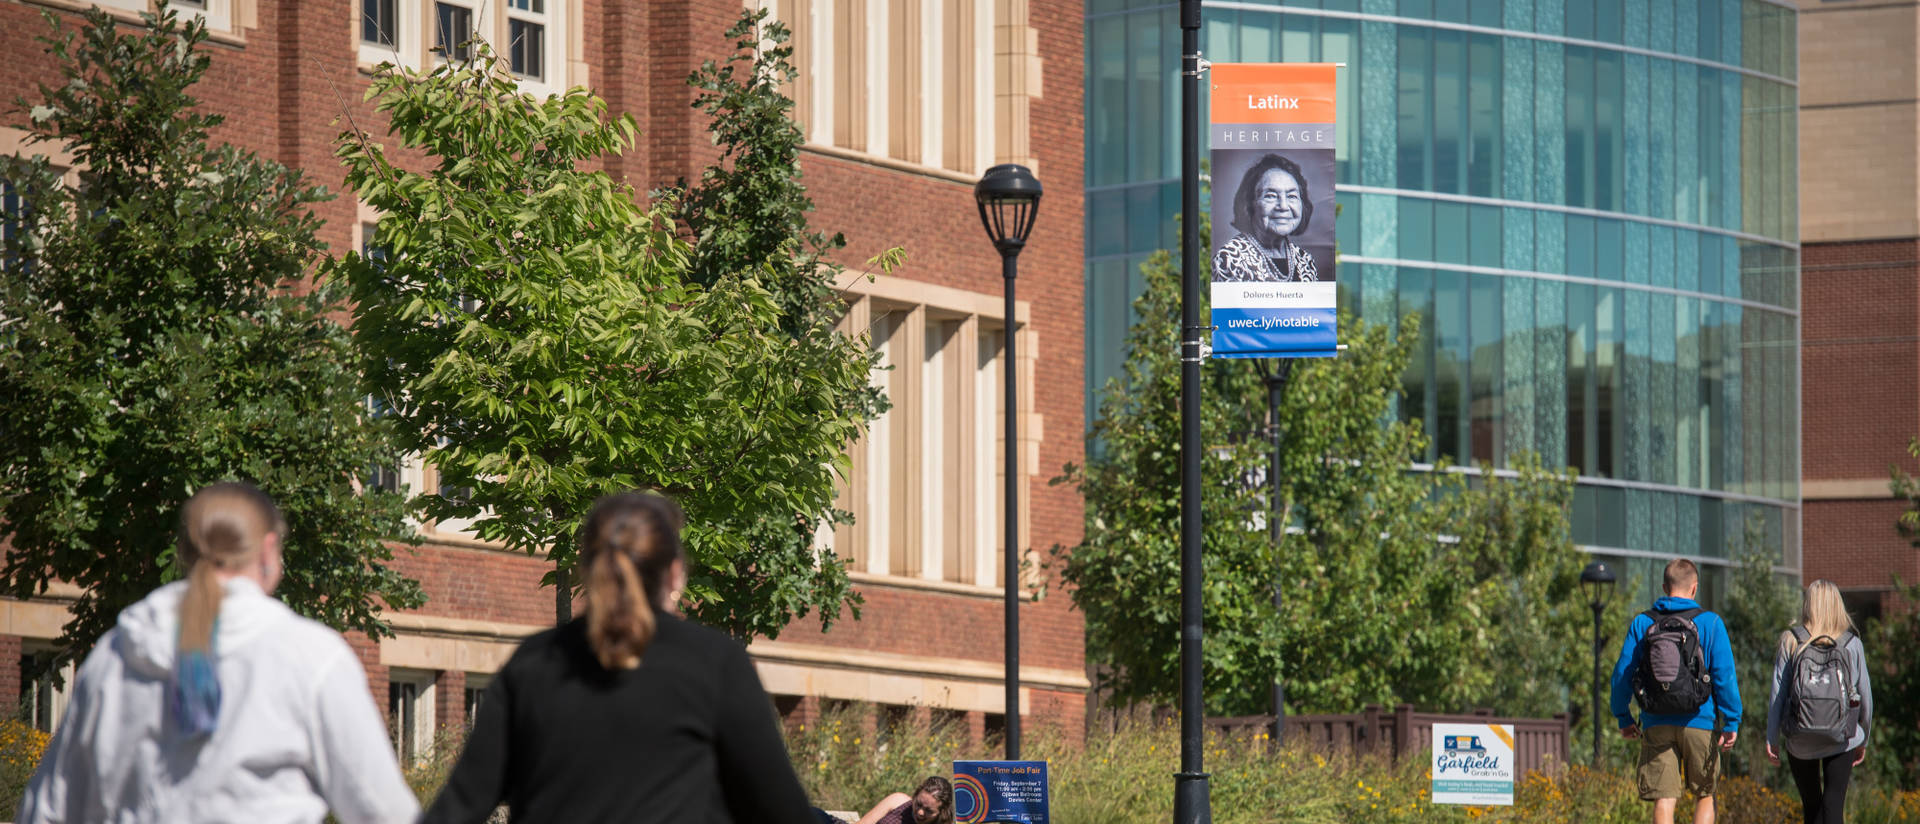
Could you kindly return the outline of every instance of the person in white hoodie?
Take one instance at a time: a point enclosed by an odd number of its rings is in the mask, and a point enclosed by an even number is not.
[[[294,613],[271,595],[281,576],[284,521],[272,499],[248,483],[225,482],[202,489],[183,507],[177,554],[189,578],[163,586],[121,613],[116,627],[101,638],[77,673],[67,711],[26,790],[16,820],[20,824],[47,822],[161,822],[283,824],[321,822],[330,811],[345,824],[413,822],[419,803],[406,785],[358,659],[339,633]]]

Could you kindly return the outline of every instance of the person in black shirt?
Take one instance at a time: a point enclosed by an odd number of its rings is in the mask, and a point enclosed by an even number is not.
[[[744,649],[723,633],[683,620],[674,612],[686,575],[679,534],[684,516],[672,501],[653,494],[623,493],[599,500],[582,526],[580,566],[586,575],[586,617],[527,638],[490,684],[465,748],[423,822],[483,822],[503,802],[513,822],[572,822],[813,824],[812,811],[788,758],[772,706]]]

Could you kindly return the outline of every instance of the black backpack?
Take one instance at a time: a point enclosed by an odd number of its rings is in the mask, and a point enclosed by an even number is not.
[[[1684,715],[1696,713],[1711,697],[1711,678],[1708,672],[1698,631],[1694,619],[1706,610],[1696,608],[1670,613],[1649,610],[1645,613],[1653,622],[1643,637],[1636,671],[1632,680],[1633,692],[1643,712],[1661,715]]]
[[[1844,749],[1857,729],[1860,716],[1858,684],[1844,650],[1854,634],[1850,631],[1843,632],[1838,641],[1826,635],[1811,639],[1806,627],[1795,625],[1791,632],[1800,645],[1789,662],[1785,675],[1788,697],[1781,724],[1782,740],[1790,753],[1818,755]]]

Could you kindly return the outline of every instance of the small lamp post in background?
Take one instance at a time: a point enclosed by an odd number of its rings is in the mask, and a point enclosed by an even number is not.
[[[1015,287],[1017,276],[1017,259],[1033,227],[1042,190],[1041,184],[1024,165],[1000,164],[987,170],[975,187],[976,202],[984,228],[1003,260],[1004,296],[1004,332],[1005,422],[1003,475],[1005,480],[1004,524],[1005,528],[1005,740],[1007,760],[1019,760],[1020,754],[1018,595],[1019,557],[1018,517],[1017,364],[1015,358]]]
[[[1592,711],[1592,765],[1598,768],[1601,752],[1601,727],[1604,714],[1600,708],[1601,657],[1602,648],[1601,625],[1603,612],[1615,589],[1616,576],[1608,565],[1600,561],[1593,561],[1583,571],[1580,577],[1581,589],[1587,596],[1594,620],[1593,641],[1593,676],[1591,689]]]

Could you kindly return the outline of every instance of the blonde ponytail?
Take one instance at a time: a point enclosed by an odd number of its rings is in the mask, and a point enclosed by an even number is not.
[[[240,482],[224,482],[201,489],[183,506],[176,555],[179,564],[187,569],[187,587],[179,608],[179,630],[175,660],[167,688],[170,717],[189,737],[210,734],[217,722],[221,696],[216,667],[215,631],[225,591],[220,573],[235,571],[259,560],[267,545],[268,535],[284,535],[285,524],[275,503],[256,487]]]
[[[665,579],[674,562],[682,557],[679,532],[682,517],[677,506],[664,497],[642,493],[623,493],[599,499],[581,528],[581,563],[586,569],[587,637],[595,658],[608,671],[637,668],[657,631],[656,610],[665,610]]]

